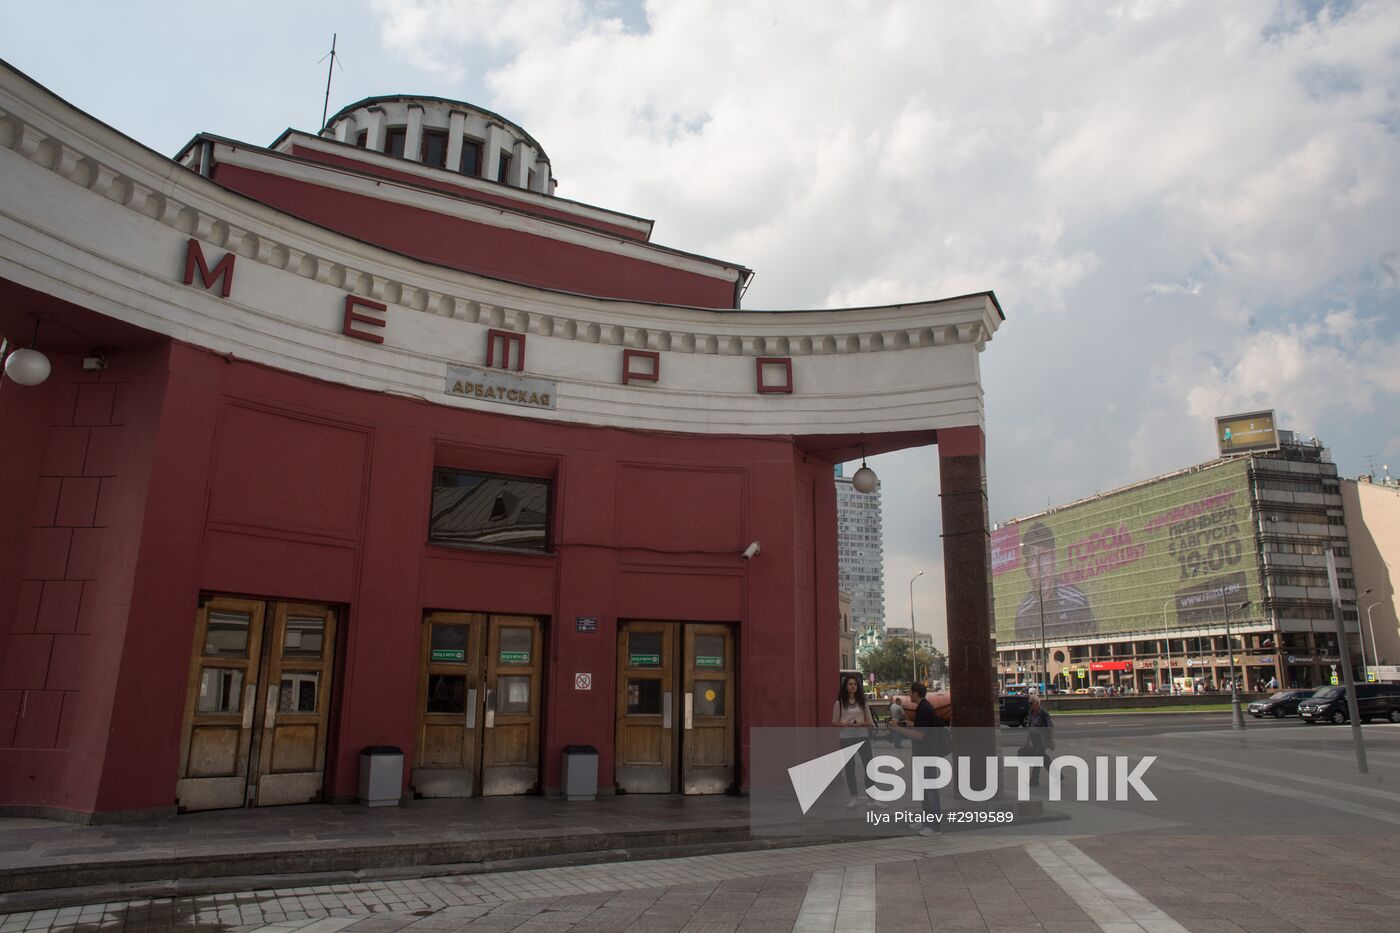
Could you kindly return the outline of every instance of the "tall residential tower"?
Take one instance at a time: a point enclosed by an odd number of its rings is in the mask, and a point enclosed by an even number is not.
[[[851,594],[851,622],[855,632],[861,632],[873,625],[881,629],[884,625],[883,565],[881,493],[878,488],[868,495],[855,489],[851,478],[842,476],[838,466],[835,483],[837,498],[837,534],[840,589]]]

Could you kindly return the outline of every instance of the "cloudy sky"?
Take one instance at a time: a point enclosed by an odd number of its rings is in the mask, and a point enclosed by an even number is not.
[[[1400,3],[1299,0],[1060,2],[790,2],[674,0],[644,4],[566,0],[355,0],[206,6],[126,1],[0,5],[0,56],[78,106],[167,155],[201,129],[267,145],[283,128],[319,126],[331,33],[338,32],[344,68],[335,74],[330,110],[373,94],[416,93],[462,98],[497,111],[527,128],[548,150],[564,196],[654,218],[657,242],[744,263],[758,272],[744,302],[752,310],[861,305],[995,290],[1008,318],[984,355],[992,520],[1017,516],[1210,458],[1213,415],[1275,407],[1281,426],[1322,438],[1347,476],[1400,458]],[[886,502],[888,618],[908,620],[908,581],[917,569],[917,624],[942,636],[943,615],[935,450],[877,457]]]

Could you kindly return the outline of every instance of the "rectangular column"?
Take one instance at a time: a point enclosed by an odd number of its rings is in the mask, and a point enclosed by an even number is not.
[[[981,428],[973,426],[938,430],[948,640],[948,659],[953,721],[957,727],[996,727],[991,608],[990,543],[985,485],[985,442]]]

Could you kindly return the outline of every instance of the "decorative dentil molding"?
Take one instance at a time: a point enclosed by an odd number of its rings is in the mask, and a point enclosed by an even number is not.
[[[985,295],[881,307],[820,311],[766,312],[700,309],[594,298],[516,284],[435,266],[360,242],[239,197],[78,112],[66,125],[22,97],[47,94],[10,72],[0,70],[0,147],[8,148],[67,181],[181,233],[254,262],[394,306],[503,330],[641,350],[751,357],[859,354],[959,344],[981,351],[1000,322]]]

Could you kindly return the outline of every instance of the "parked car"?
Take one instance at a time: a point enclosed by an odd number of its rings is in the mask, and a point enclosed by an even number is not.
[[[1355,685],[1359,718],[1363,723],[1379,718],[1385,718],[1394,723],[1400,723],[1400,684],[1382,683],[1359,683]],[[1309,725],[1323,720],[1341,725],[1349,719],[1345,688],[1341,686],[1331,686],[1320,689],[1312,696],[1299,703],[1298,710],[1300,718]]]
[[[1256,718],[1262,718],[1267,715],[1276,718],[1282,718],[1292,715],[1297,715],[1300,702],[1314,695],[1315,690],[1310,688],[1278,691],[1268,698],[1250,703],[1248,707],[1249,713]]]
[[[1018,726],[1025,726],[1028,718],[1029,710],[1029,697],[1023,694],[1004,694],[1000,697],[999,708],[999,720],[1001,725]]]

